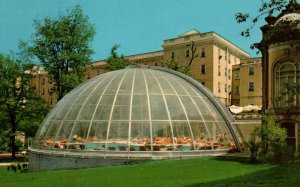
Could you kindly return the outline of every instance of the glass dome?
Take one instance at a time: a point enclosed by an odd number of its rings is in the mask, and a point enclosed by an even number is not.
[[[198,82],[180,73],[168,69],[156,67],[140,67],[135,66],[125,69],[106,73],[89,80],[80,85],[64,97],[48,115],[40,127],[35,138],[33,147],[60,150],[73,150],[97,153],[117,153],[126,152],[127,154],[141,152],[152,154],[158,152],[186,152],[214,150],[226,150],[239,148],[238,135],[232,125],[233,118],[226,108],[203,86]]]

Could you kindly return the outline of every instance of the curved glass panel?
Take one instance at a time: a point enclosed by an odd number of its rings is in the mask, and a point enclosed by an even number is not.
[[[169,71],[160,70],[149,68],[130,68],[126,69],[110,72],[91,79],[79,86],[64,97],[44,120],[36,136],[34,146],[61,149],[70,149],[90,151],[96,151],[121,154],[126,153],[142,152],[149,154],[159,151],[164,152],[177,151],[199,151],[235,148],[236,135],[232,133],[230,119],[225,119],[227,115],[222,113],[226,108],[221,109],[214,103],[219,103],[207,96],[207,91],[196,86],[187,79]]]

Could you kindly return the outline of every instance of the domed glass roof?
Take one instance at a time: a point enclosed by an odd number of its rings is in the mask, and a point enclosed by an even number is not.
[[[238,137],[231,123],[233,119],[228,111],[206,88],[196,81],[180,73],[163,68],[153,67],[145,67],[143,68],[128,68],[121,70],[109,72],[98,76],[80,85],[63,98],[45,119],[37,133],[33,146],[43,148],[72,149],[103,152],[137,152],[141,151],[153,153],[155,151],[197,151],[230,149],[238,147]]]

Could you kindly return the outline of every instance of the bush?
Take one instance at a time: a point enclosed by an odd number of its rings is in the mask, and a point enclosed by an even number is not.
[[[7,171],[10,172],[8,171],[17,172],[19,171],[20,172],[27,171],[28,169],[28,164],[26,163],[21,164],[19,163],[14,163],[9,166],[7,166]]]
[[[280,125],[275,121],[277,121],[276,117],[272,111],[267,111],[263,116],[263,120],[262,125],[261,127],[257,129],[257,131],[262,141],[261,146],[261,150],[260,155],[264,157],[264,159],[269,159],[273,160],[277,162],[281,162],[284,153],[286,149],[286,142],[287,134],[286,129],[280,127]]]

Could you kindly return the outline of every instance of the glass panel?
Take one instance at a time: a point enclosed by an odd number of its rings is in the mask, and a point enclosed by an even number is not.
[[[161,94],[161,91],[159,86],[155,78],[153,78],[147,77],[147,81],[148,89],[149,94]]]
[[[48,121],[47,123],[43,123],[38,132],[38,137],[35,138],[35,145],[46,146],[50,146],[50,145],[46,144],[47,142],[47,140],[51,140],[51,146],[52,146],[53,142],[54,144],[55,137],[52,137],[54,136],[48,138],[49,131],[53,128],[54,125],[55,127],[59,125],[60,123],[60,121]],[[50,141],[49,142],[50,144]]]
[[[227,123],[221,122],[220,121],[219,126],[221,130],[221,133],[217,136],[220,146],[219,148],[230,148],[235,149],[236,147],[236,145],[233,139],[232,135],[229,130],[229,129],[226,124]]]
[[[128,71],[128,72],[124,78],[120,87],[118,94],[130,94],[132,89],[133,79],[134,69],[133,71],[129,70]]]
[[[211,143],[213,147],[213,149],[216,149],[220,147],[220,145],[218,139],[222,134],[219,128],[217,123],[213,122],[209,122],[207,123],[206,123],[209,130],[211,136],[209,144],[210,143]]]
[[[74,121],[70,122],[64,122],[63,121],[62,126],[59,131],[58,133],[57,131],[57,140],[62,141],[67,143],[68,141],[69,143],[70,136],[74,123]]]
[[[189,127],[188,123],[186,122],[173,122],[173,126],[174,140],[177,145],[176,146],[177,150],[180,150],[187,151],[192,149],[193,142]]]
[[[50,124],[47,129],[47,134],[45,136],[41,137],[41,138],[39,143],[43,143],[43,145],[49,147],[62,148],[64,147],[56,146],[55,147],[56,142],[55,137],[56,139],[56,134],[58,129],[61,124],[61,122],[59,121],[54,121],[50,122]]]
[[[140,71],[136,71],[134,86],[134,94],[145,94],[146,90],[144,78],[143,73]]]
[[[203,120],[194,103],[189,96],[180,96],[180,98],[185,107],[189,120],[201,120],[201,121]]]
[[[148,106],[132,106],[132,117],[131,115],[132,120],[149,120],[149,117]]]
[[[148,106],[148,102],[147,97],[146,95],[138,95],[134,94],[133,97],[133,103],[131,104],[138,106],[145,105],[143,106]]]
[[[106,143],[107,133],[108,123],[106,122],[93,122],[88,135],[87,142],[85,145],[87,149],[99,150],[103,150],[105,147]]]
[[[117,143],[123,141],[128,141],[128,122],[112,122],[110,126],[108,141],[113,141]]]
[[[177,94],[180,95],[187,95],[186,91],[182,88],[182,84],[179,82],[181,82],[180,79],[179,79],[175,77],[176,78],[170,79],[169,80],[170,84],[175,88]],[[185,82],[184,84],[186,84]]]
[[[152,120],[168,120],[168,117],[165,104],[164,103],[163,97],[160,95],[150,95],[151,116]]]
[[[112,105],[114,100],[115,95],[103,95],[100,102],[100,105]]]
[[[161,86],[162,89],[164,94],[175,94],[172,88],[169,83],[164,79],[166,78],[159,78],[158,81]]]
[[[194,100],[197,106],[201,113],[204,120],[205,121],[215,121],[213,114],[212,115],[211,110],[214,111],[214,114],[217,114],[216,109],[215,107],[211,106],[209,106],[213,108],[210,108],[204,103],[200,97],[193,97]]]
[[[199,150],[204,150],[213,148],[212,147],[210,141],[210,136],[205,127],[205,124],[202,122],[191,122],[191,126],[195,141],[195,148]]]
[[[174,120],[186,120],[186,117],[183,109],[180,102],[177,97],[178,96],[172,96],[169,95],[165,96],[167,102],[168,108],[170,115],[171,119]]]
[[[65,115],[68,111],[72,109],[72,106],[74,102],[72,100],[66,99],[64,97],[64,99],[57,103],[56,108],[55,106],[55,111],[54,109],[50,114],[52,115],[52,112],[53,112],[53,116],[52,116],[51,116],[51,120],[62,120],[65,116]]]
[[[74,104],[76,105],[72,106],[72,110],[70,110],[70,111],[67,115],[66,120],[74,120],[76,119],[79,112],[82,106],[82,104]]]
[[[149,122],[132,122],[131,127],[131,143],[130,141],[131,147],[131,151],[150,151],[151,149],[150,143],[151,145],[151,139],[150,126]]]
[[[153,151],[161,151],[174,150],[173,139],[170,124],[167,122],[154,122],[152,123],[153,137]]]
[[[75,127],[74,125],[73,131],[71,135],[72,140],[79,143],[82,143],[86,141],[88,131],[89,127],[89,122],[87,121],[85,122],[76,122]]]
[[[96,105],[94,104],[86,104],[83,108],[79,114],[78,118],[76,119],[79,120],[89,120],[91,119],[95,109]]]
[[[131,99],[130,95],[118,95],[116,99],[115,105],[125,105],[129,106],[130,104],[130,99]]]
[[[115,106],[113,110],[112,120],[129,120],[129,106]]]
[[[96,109],[96,113],[94,117],[95,120],[108,120],[110,116],[111,108],[111,106],[98,106],[97,111]]]
[[[110,94],[113,95],[116,93],[120,82],[122,80],[123,76],[124,73],[122,73],[119,71],[117,76],[114,80],[110,82],[105,92],[105,94],[110,95]]]

